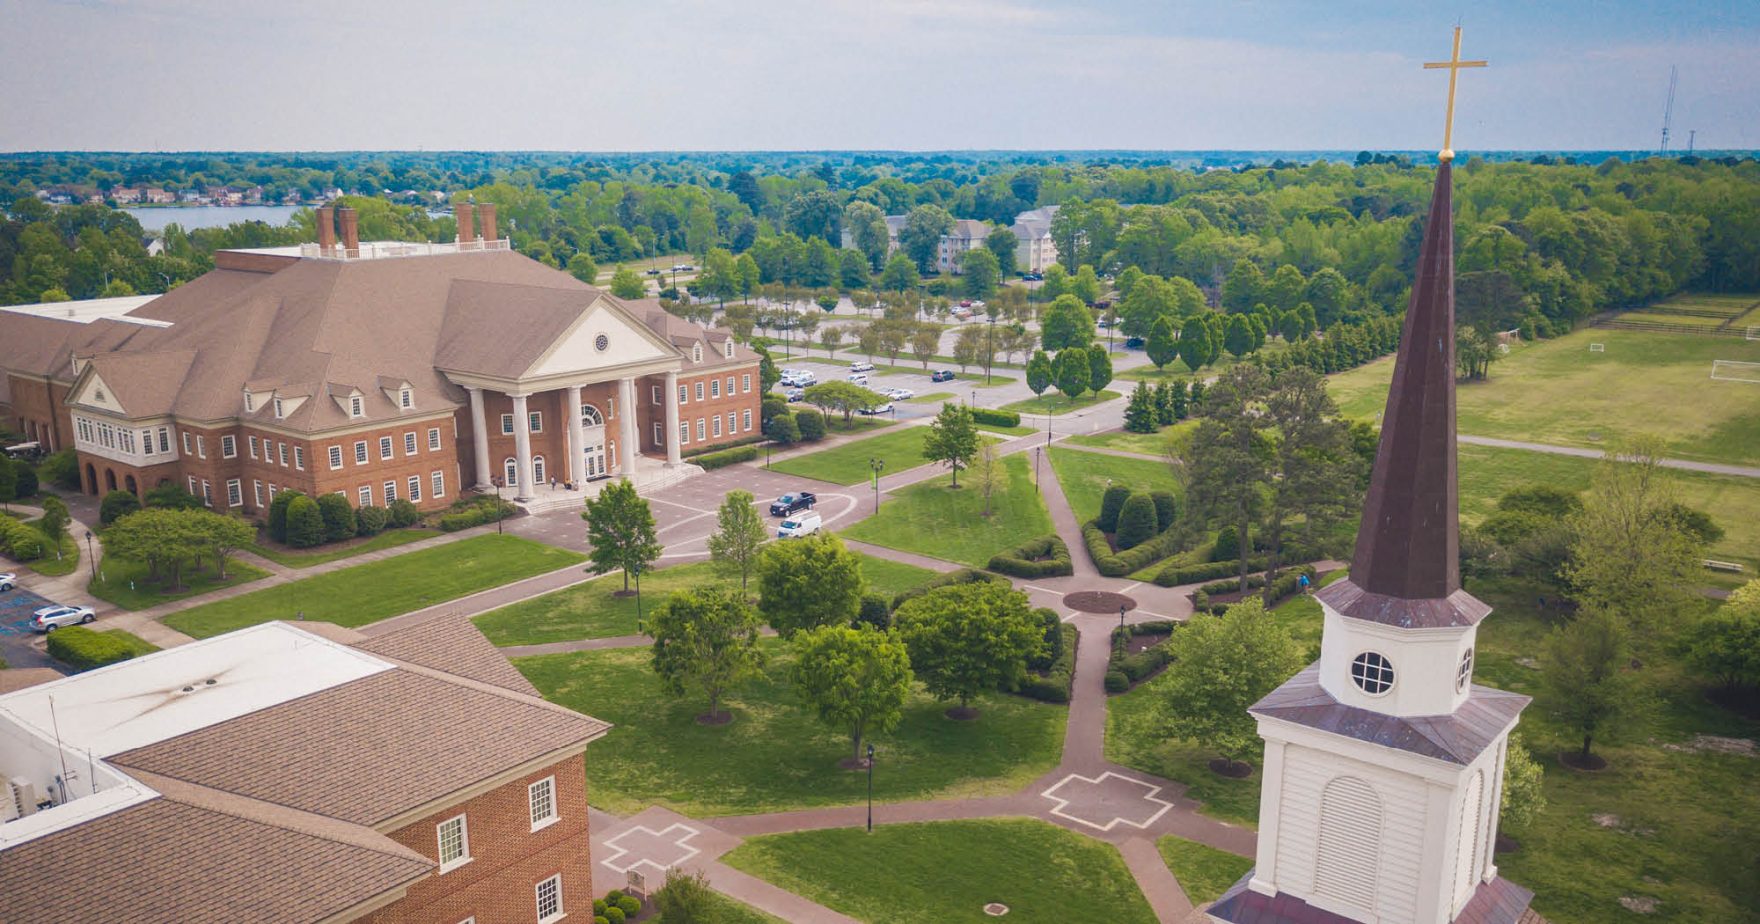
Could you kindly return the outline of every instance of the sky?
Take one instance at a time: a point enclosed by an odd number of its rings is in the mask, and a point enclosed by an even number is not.
[[[1760,3],[1755,0],[1492,0],[1456,5],[1315,0],[756,0],[689,2],[685,0],[426,0],[0,0],[0,150],[853,150],[1082,149],[1435,150],[1441,141],[1447,72],[1421,70],[1421,62],[1447,59],[1455,22],[1464,28],[1463,58],[1489,58],[1490,68],[1461,73],[1455,149],[1642,150],[1658,145],[1671,65],[1679,66],[1672,147],[1685,148],[1691,130],[1698,149],[1760,149]]]

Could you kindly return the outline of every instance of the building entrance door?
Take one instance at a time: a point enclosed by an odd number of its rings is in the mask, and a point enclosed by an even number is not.
[[[585,477],[590,480],[609,476],[607,462],[606,429],[603,418],[597,408],[589,403],[584,403],[581,408],[583,437],[581,450],[583,454]]]

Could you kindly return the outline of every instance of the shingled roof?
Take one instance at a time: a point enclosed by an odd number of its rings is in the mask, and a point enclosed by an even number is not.
[[[1318,662],[1307,667],[1248,709],[1255,716],[1274,718],[1366,742],[1464,766],[1469,764],[1515,722],[1531,697],[1474,684],[1465,702],[1452,713],[1429,716],[1400,717],[1339,703],[1320,683]]]
[[[1359,924],[1353,919],[1315,907],[1295,896],[1280,892],[1272,897],[1248,889],[1250,873],[1236,883],[1205,911],[1213,920],[1242,924]],[[1545,920],[1528,908],[1533,892],[1500,877],[1478,885],[1472,898],[1453,919],[1452,924],[1545,924]]]

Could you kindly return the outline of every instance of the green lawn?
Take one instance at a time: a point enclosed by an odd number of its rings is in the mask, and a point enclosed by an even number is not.
[[[1492,366],[1489,382],[1462,384],[1458,390],[1458,424],[1461,433],[1598,449],[1623,438],[1648,432],[1666,440],[1670,457],[1751,465],[1760,463],[1760,384],[1710,380],[1712,359],[1760,362],[1760,343],[1735,338],[1588,328],[1553,340],[1514,345],[1510,354]],[[1329,389],[1347,415],[1374,421],[1384,408],[1393,359],[1389,357],[1330,378]],[[1589,343],[1604,343],[1606,352],[1590,353]]]
[[[514,659],[517,667],[552,701],[615,724],[587,765],[591,802],[613,813],[632,814],[654,803],[690,815],[725,815],[858,803],[866,798],[867,777],[836,765],[851,752],[847,733],[819,722],[816,712],[801,705],[787,675],[793,659],[789,647],[779,639],[766,639],[766,671],[729,697],[724,706],[735,715],[729,726],[702,726],[695,719],[707,706],[701,696],[675,697],[662,692],[646,648],[573,653]],[[894,731],[874,736],[880,769],[874,775],[875,799],[883,802],[1012,792],[1056,765],[1061,752],[1066,709],[1012,696],[988,693],[975,702],[983,712],[975,722],[952,721],[944,716],[946,706],[918,688],[906,705],[903,720]]]
[[[950,392],[935,392],[927,394],[919,395],[906,399],[905,403],[928,404],[932,404],[955,400],[956,396]]]
[[[1557,924],[1586,924],[1629,919],[1617,902],[1621,896],[1655,897],[1661,902],[1651,921],[1732,922],[1760,920],[1760,872],[1751,861],[1760,851],[1760,787],[1755,787],[1756,757],[1695,748],[1696,735],[1752,740],[1760,737],[1760,722],[1710,704],[1699,679],[1683,666],[1669,644],[1641,642],[1639,681],[1656,703],[1649,723],[1622,741],[1595,746],[1612,764],[1604,773],[1586,774],[1564,769],[1555,756],[1580,740],[1553,720],[1542,698],[1525,710],[1519,732],[1544,768],[1547,810],[1529,830],[1507,831],[1523,848],[1497,857],[1502,874],[1536,892],[1535,909]],[[1154,680],[1110,701],[1106,756],[1123,764],[1192,784],[1188,795],[1202,803],[1205,814],[1252,826],[1257,814],[1260,778],[1225,781],[1204,767],[1210,753],[1194,745],[1166,740],[1152,720],[1163,694]],[[1537,588],[1503,579],[1473,583],[1469,590],[1494,607],[1478,634],[1477,682],[1539,696],[1539,672],[1518,662],[1532,658],[1556,617],[1534,610]],[[1317,649],[1321,613],[1311,598],[1296,598],[1275,611],[1276,618]],[[1595,822],[1597,814],[1619,819],[1608,826]]]
[[[293,551],[257,543],[248,548],[257,555],[288,567],[305,568],[367,553],[400,546],[443,534],[438,529],[408,528],[387,530],[367,539],[344,544],[328,545],[309,551]]]
[[[638,631],[635,598],[614,596],[624,586],[621,574],[613,573],[589,582],[485,613],[473,619],[477,626],[496,646],[509,646],[630,635]],[[737,579],[720,576],[709,561],[667,567],[643,576],[643,612],[650,611],[674,591],[703,586],[737,586]],[[873,591],[889,597],[931,579],[934,571],[857,553],[862,560],[863,573]]]
[[[1084,521],[1098,516],[1104,491],[1111,484],[1122,484],[1137,490],[1167,490],[1180,497],[1184,493],[1168,463],[1089,452],[1054,445],[1050,451],[1050,462],[1070,504],[1079,519]]]
[[[301,612],[306,618],[356,627],[584,561],[577,553],[510,535],[488,534],[334,571],[195,607],[167,616],[165,624],[199,639],[274,619],[291,619]]]
[[[912,924],[930,920],[947,924],[977,924],[994,920],[982,910],[988,902],[1008,905],[1007,921],[1058,924],[1074,921],[1130,924],[1157,920],[1117,851],[1106,844],[1032,818],[879,825],[871,835],[860,829],[830,829],[751,838],[724,858],[728,864],[870,924]]]
[[[693,924],[704,920],[720,924],[788,924],[783,920],[719,893],[712,890],[707,893],[707,905],[712,916],[682,923]],[[658,916],[651,919],[656,924],[664,924],[669,920],[663,916]],[[657,888],[660,883],[651,883],[649,888]]]
[[[1036,415],[1043,416],[1048,413],[1055,416],[1081,410],[1120,397],[1119,392],[1108,389],[1096,395],[1090,392],[1073,399],[1056,390],[1049,390],[1044,394],[1034,398],[1010,403],[1002,406],[1000,410],[1017,412],[1025,417]]]
[[[81,556],[80,541],[70,530],[61,537],[59,558],[50,550],[45,549],[45,556],[35,561],[23,563],[26,568],[45,576],[65,576],[73,573],[79,566]],[[26,521],[27,525],[37,526],[41,520]]]
[[[1173,873],[1194,905],[1201,905],[1214,901],[1251,869],[1254,860],[1171,835],[1157,839],[1157,847],[1165,863]]]
[[[864,519],[842,531],[846,537],[982,568],[994,554],[1053,531],[1050,517],[1031,477],[1031,462],[1021,453],[1003,457],[1000,464],[1007,476],[993,493],[991,517],[983,517],[984,501],[971,472],[965,472],[958,490],[950,488],[951,476],[941,476],[903,488],[882,502],[880,513]]]
[[[897,420],[876,416],[866,416],[854,415],[847,422],[838,414],[834,413],[826,417],[827,432],[838,435],[853,434],[881,430],[895,425]]]
[[[1067,445],[1103,448],[1131,452],[1163,458],[1167,455],[1170,441],[1175,434],[1189,429],[1189,421],[1151,433],[1136,433],[1120,430],[1105,431],[1098,433],[1075,435],[1066,438],[1063,442]]]
[[[186,569],[180,578],[184,586],[174,591],[161,591],[158,582],[149,579],[147,564],[114,556],[103,556],[99,566],[99,579],[88,582],[88,593],[128,610],[138,610],[269,577],[269,572],[234,558],[228,561],[225,580],[217,578],[210,562],[197,570]]]
[[[869,460],[876,457],[885,460],[885,472],[898,472],[924,464],[922,449],[926,429],[914,426],[894,429],[873,437],[853,441],[773,462],[771,470],[841,485],[860,484],[873,478]]]

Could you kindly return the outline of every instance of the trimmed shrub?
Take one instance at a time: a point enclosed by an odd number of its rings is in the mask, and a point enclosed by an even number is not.
[[[389,521],[389,513],[384,508],[368,505],[355,510],[356,529],[358,536],[369,537],[377,534],[385,529]]]
[[[1158,621],[1129,626],[1113,630],[1110,636],[1112,647],[1107,670],[1122,673],[1130,683],[1138,683],[1159,671],[1172,660],[1171,649],[1165,642],[1174,630],[1176,624],[1171,621]],[[1155,635],[1164,637],[1141,652],[1125,653],[1126,644],[1130,638],[1146,635]]]
[[[15,497],[20,499],[33,497],[40,491],[40,485],[38,475],[35,469],[27,463],[21,461],[13,464],[13,469],[15,477]]]
[[[287,543],[287,508],[292,501],[305,495],[297,490],[288,489],[279,492],[271,500],[267,517],[267,530],[271,539],[281,543]]]
[[[1122,693],[1128,691],[1130,684],[1129,676],[1118,670],[1109,670],[1104,676],[1104,688],[1107,693]]]
[[[437,521],[440,529],[446,532],[453,532],[477,526],[489,521],[490,516],[488,512],[481,508],[471,508],[441,515]]]
[[[1160,530],[1165,531],[1172,526],[1177,516],[1178,510],[1177,500],[1172,493],[1165,491],[1156,491],[1149,493],[1155,507],[1157,523]]]
[[[1069,575],[1073,574],[1073,564],[1068,547],[1059,536],[1054,534],[1030,540],[1015,548],[997,554],[986,564],[988,570],[1023,578],[1033,578]]]
[[[350,538],[356,535],[357,527],[355,512],[345,495],[333,493],[320,496],[317,501],[324,524],[325,541],[334,542]]]
[[[390,503],[387,508],[391,525],[400,528],[412,526],[419,522],[421,518],[420,512],[413,502],[406,499],[401,498]]]
[[[623,911],[626,917],[633,916],[641,910],[642,904],[640,899],[631,895],[625,894],[618,898],[615,903],[618,908]]]
[[[1158,533],[1155,504],[1147,494],[1138,492],[1131,495],[1126,501],[1120,513],[1115,538],[1120,551],[1128,550],[1141,544]]]
[[[1154,582],[1161,586],[1169,587],[1208,581],[1213,581],[1232,576],[1238,576],[1240,564],[1237,559],[1186,566],[1169,566],[1156,575]],[[1321,557],[1316,550],[1291,545],[1283,557],[1284,562],[1306,562]],[[1248,571],[1253,572],[1263,571],[1270,564],[1267,556],[1257,555],[1248,559]]]
[[[986,408],[974,407],[970,411],[974,422],[1003,427],[1015,427],[1020,425],[1021,419],[1019,413]]]
[[[743,445],[735,448],[706,453],[695,457],[692,461],[707,471],[742,462],[752,461],[758,456],[758,447],[754,445]]]
[[[760,414],[760,431],[767,431],[770,420],[777,416],[788,413],[788,404],[784,398],[779,396],[767,396],[761,401]]]
[[[1312,582],[1317,572],[1310,564],[1282,571],[1270,587],[1269,598],[1264,601],[1267,609],[1300,591],[1300,577],[1306,574]],[[1193,592],[1192,598],[1195,611],[1220,615],[1232,602],[1211,603],[1211,595],[1236,593],[1239,589],[1238,578],[1233,580],[1220,580],[1203,586]],[[1263,574],[1248,576],[1248,590],[1265,588],[1266,579]]]
[[[796,425],[802,441],[815,441],[823,439],[826,434],[826,427],[825,420],[822,414],[815,410],[801,410],[794,413]]]
[[[1101,508],[1097,523],[1102,531],[1110,533],[1117,529],[1118,519],[1126,502],[1133,492],[1129,487],[1121,485],[1108,486],[1103,494]]]
[[[39,530],[10,517],[0,515],[0,551],[17,561],[31,561],[41,558],[45,553],[47,543],[46,538]]]
[[[681,450],[681,458],[690,459],[707,454],[723,451],[736,447],[745,446],[764,442],[767,438],[761,433],[754,433],[747,436],[710,445],[697,445],[693,444],[692,448]]]
[[[915,588],[901,592],[893,598],[891,609],[895,610],[905,602],[940,587],[982,582],[991,582],[1013,587],[1007,578],[984,570],[966,568],[945,573]]]
[[[317,546],[325,541],[325,523],[318,502],[301,494],[288,504],[286,514],[286,544],[294,548],[307,548]]]
[[[866,624],[883,631],[891,627],[892,621],[887,599],[883,596],[875,594],[865,594],[862,598],[857,615],[854,622],[857,627]]]
[[[1219,530],[1211,556],[1211,562],[1217,562],[1235,560],[1241,556],[1241,549],[1240,538],[1237,531],[1234,527],[1230,526]]]
[[[1098,527],[1095,521],[1089,521],[1083,528],[1085,541],[1091,558],[1102,575],[1110,577],[1124,576],[1177,553],[1180,549],[1181,538],[1177,531],[1168,530],[1128,550],[1113,553],[1105,535]]]
[[[1021,683],[1016,692],[1026,697],[1045,702],[1067,704],[1070,700],[1079,634],[1075,626],[1058,622],[1055,613],[1042,608],[1039,612],[1051,612],[1052,619],[1057,622],[1055,633],[1058,654],[1046,668],[1034,668],[1044,673],[1030,673]]]
[[[132,493],[124,490],[115,490],[107,493],[100,502],[100,525],[108,526],[121,517],[140,510],[142,506],[139,499]]]
[[[604,917],[608,924],[624,924],[626,917],[625,912],[619,907],[608,903]]]
[[[172,509],[199,509],[206,507],[201,498],[196,496],[181,486],[165,483],[145,493],[144,498],[145,505],[149,507]]]
[[[793,415],[787,414],[781,414],[771,419],[765,427],[765,434],[771,441],[784,446],[799,442],[801,438],[801,433]]]
[[[65,490],[76,491],[82,487],[77,456],[73,449],[68,448],[49,454],[40,462],[38,471],[42,478],[55,486]]]
[[[49,633],[47,640],[47,649],[50,656],[77,670],[88,670],[130,659],[136,655],[134,645],[111,633],[96,631],[84,626],[68,626]]]

